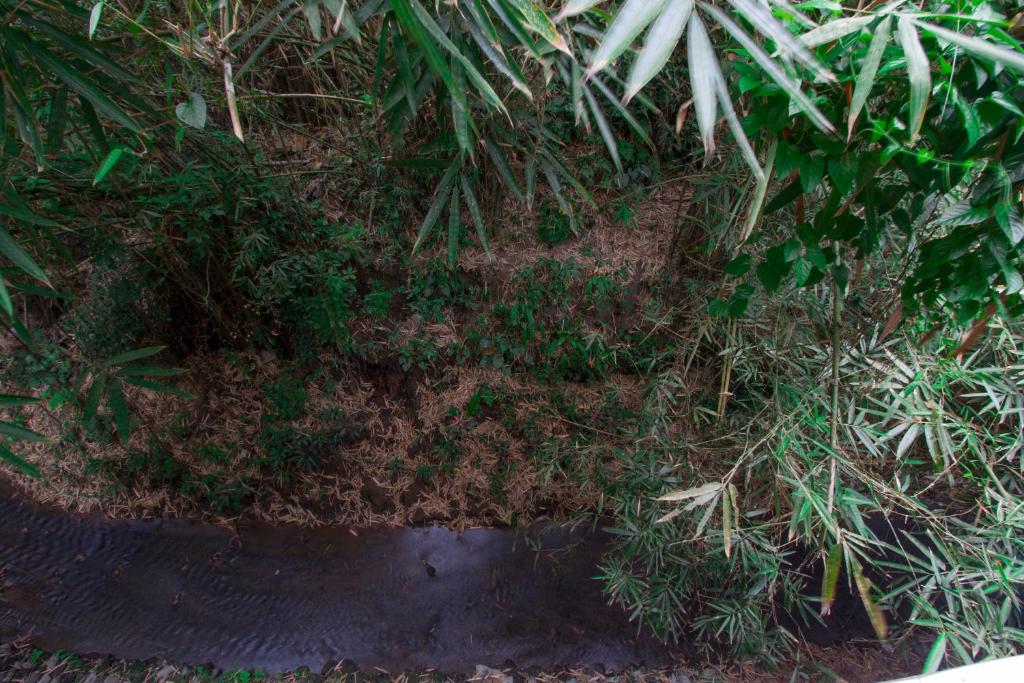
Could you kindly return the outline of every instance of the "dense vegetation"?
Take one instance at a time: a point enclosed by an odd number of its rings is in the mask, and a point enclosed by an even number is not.
[[[779,611],[825,614],[844,585],[858,595],[880,639],[911,628],[930,635],[927,668],[1021,650],[1024,571],[1024,341],[1020,324],[1024,233],[1024,18],[1010,1],[834,2],[648,0],[539,2],[524,0],[282,0],[276,3],[0,0],[0,76],[3,86],[0,306],[3,382],[0,454],[21,487],[71,507],[137,514],[251,515],[301,523],[525,523],[545,517],[611,519],[620,544],[602,569],[608,596],[667,638],[696,636],[701,644],[777,661],[798,643]]]

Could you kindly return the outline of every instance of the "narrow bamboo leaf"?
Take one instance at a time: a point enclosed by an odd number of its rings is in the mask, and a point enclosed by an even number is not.
[[[109,398],[110,405],[113,411],[117,433],[120,440],[125,443],[129,440],[131,432],[131,422],[129,410],[120,382],[113,382],[110,387]]]
[[[55,154],[62,148],[67,118],[67,87],[60,87],[54,94],[51,100],[46,136],[46,153]]]
[[[876,635],[881,640],[886,640],[888,633],[888,625],[883,611],[875,602],[871,594],[872,588],[871,581],[864,575],[859,563],[855,560],[852,564],[855,582],[862,601]]]
[[[470,212],[479,239],[489,259],[493,259],[490,247],[485,224],[483,220],[482,214],[468,178],[462,174],[460,178],[464,200]]]
[[[50,283],[45,273],[30,255],[21,248],[6,229],[0,226],[0,252],[5,256],[17,267],[26,274],[49,286]]]
[[[852,137],[857,118],[865,105],[872,89],[885,49],[890,41],[891,33],[891,16],[886,16],[874,30],[868,52],[861,66],[861,70],[857,77],[851,101],[848,123],[848,139]]]
[[[25,53],[29,54],[69,87],[88,100],[96,109],[107,117],[133,132],[140,132],[139,126],[92,81],[44,48],[19,32],[4,28],[3,36]]]
[[[777,50],[785,60],[795,60],[814,73],[817,79],[827,82],[835,82],[835,75],[822,65],[803,43],[795,36],[777,19],[772,14],[766,3],[760,3],[753,0],[729,0],[730,4],[760,32],[774,42]]]
[[[70,34],[50,23],[41,20],[24,12],[19,12],[18,16],[22,23],[37,30],[51,38],[56,44],[65,49],[75,57],[102,70],[104,74],[115,80],[138,85],[142,84],[136,75],[122,67],[104,53],[79,36]]]
[[[306,17],[309,28],[315,40],[320,42],[322,33],[322,18],[320,13],[319,0],[303,0],[302,5],[302,10]]]
[[[42,476],[39,470],[33,465],[7,448],[6,446],[0,445],[0,458],[11,464],[30,476],[38,478]]]
[[[658,501],[669,502],[674,502],[716,494],[722,489],[722,485],[719,481],[688,489],[670,492],[657,498]]]
[[[101,164],[95,175],[93,182],[94,186],[101,182],[114,167],[126,149],[118,146],[110,151]]]
[[[509,4],[515,7],[526,21],[526,25],[534,32],[554,47],[567,55],[571,55],[568,45],[551,20],[535,0],[508,0]]]
[[[763,183],[764,173],[756,154],[733,107],[729,91],[722,75],[719,71],[715,74],[716,78],[715,86],[727,121],[734,138],[743,156],[757,181]]]
[[[858,31],[873,21],[875,17],[870,14],[860,16],[839,18],[817,27],[799,36],[800,42],[808,48],[812,48],[835,41],[851,33]]]
[[[533,201],[535,196],[536,180],[536,170],[537,160],[535,155],[529,155],[526,160],[524,169],[525,183],[525,196],[527,207],[532,209]]]
[[[83,419],[87,424],[95,418],[106,388],[107,376],[101,373],[94,377],[87,394],[85,405],[83,411]]]
[[[931,77],[929,61],[919,39],[918,32],[912,19],[907,16],[901,16],[898,21],[898,34],[906,60],[908,77],[910,85],[910,114],[908,124],[909,136],[911,143],[917,139],[925,118],[931,87]]]
[[[6,394],[0,394],[0,406],[5,407],[19,407],[21,406],[32,405],[38,402],[38,399],[32,396],[26,396]]]
[[[10,297],[10,295],[2,276],[0,276],[0,309],[6,312],[9,316],[13,316],[14,312],[13,303]]]
[[[96,2],[91,9],[88,27],[88,36],[90,40],[93,39],[101,18],[104,2],[101,0],[100,2]]]
[[[435,67],[428,53],[436,53],[443,67],[443,61],[433,41],[445,48],[453,57],[459,61],[465,70],[467,77],[486,100],[499,111],[504,112],[506,107],[487,80],[483,77],[472,63],[452,42],[423,7],[418,0],[389,0],[403,26],[410,30],[407,25],[414,26],[413,33],[414,39],[428,54],[428,63]],[[438,72],[450,90],[458,88],[449,69],[444,68],[443,72]],[[452,94],[464,100],[463,90],[459,90]],[[398,11],[397,7],[402,7],[402,13]],[[426,43],[430,45],[430,49],[425,48]],[[468,116],[468,106],[463,106],[466,110]]]
[[[9,204],[0,205],[0,215],[4,215],[19,221],[47,227],[59,227],[60,223],[54,220],[40,216],[27,210],[26,208]],[[18,199],[13,199],[13,201],[21,201]]]
[[[626,122],[636,135],[642,139],[647,145],[653,148],[653,142],[650,137],[648,132],[640,122],[629,111],[615,95],[609,87],[597,76],[593,76],[588,82],[601,93],[624,121]]]
[[[947,636],[945,632],[939,632],[925,659],[921,674],[930,674],[936,672],[941,665],[945,655],[947,643]]]
[[[160,393],[166,393],[175,395],[187,400],[192,400],[195,396],[185,391],[183,391],[172,386],[148,380],[138,377],[122,377],[123,381],[128,384]]]
[[[452,119],[459,148],[467,156],[472,154],[473,144],[470,138],[470,127],[467,111],[459,106],[454,98],[451,98]],[[457,87],[464,92],[466,85],[465,76],[461,64],[453,58],[451,64],[452,75]]]
[[[706,3],[701,3],[701,7],[711,15],[746,49],[758,64],[773,81],[789,94],[792,101],[811,121],[814,125],[824,132],[831,133],[835,131],[834,127],[800,88],[798,84],[785,73],[747,33],[718,8]]]
[[[999,46],[980,38],[957,32],[932,24],[909,19],[917,26],[939,38],[953,44],[978,57],[995,62],[1003,66],[1024,73],[1024,56],[1018,52]]]
[[[563,194],[558,175],[548,158],[541,158],[537,161],[541,171],[547,180],[550,189],[564,215],[568,218],[571,230],[574,234],[578,234],[578,227],[574,212],[571,205]]]
[[[461,222],[460,209],[460,193],[456,187],[451,193],[449,212],[448,239],[448,264],[449,268],[454,268],[456,264],[458,253]]]
[[[584,84],[583,89],[584,95],[589,106],[602,138],[617,170],[622,173],[623,169],[615,136],[594,96],[589,87]]]
[[[628,102],[665,66],[676,47],[685,29],[694,4],[693,0],[668,0],[668,3],[661,13],[648,30],[643,48],[634,62],[630,74],[624,99]]]
[[[506,60],[481,32],[478,26],[472,21],[467,21],[466,26],[473,40],[496,68],[511,81],[514,87],[526,96],[529,100],[533,100],[532,92],[526,83],[525,78],[517,66]]]
[[[167,347],[163,346],[152,346],[137,349],[118,354],[107,359],[101,363],[100,367],[104,369],[111,367],[125,364],[134,361],[153,356],[159,353]]]
[[[717,115],[717,81],[720,77],[720,69],[703,22],[697,14],[692,13],[689,22],[687,49],[690,81],[695,114],[705,153],[705,164],[715,151],[714,131]]]
[[[732,538],[732,515],[733,507],[730,499],[732,494],[728,493],[722,496],[722,517],[724,553],[727,559],[731,556]]]
[[[515,178],[511,168],[505,155],[495,142],[489,136],[484,139],[485,147],[493,162],[506,188],[520,201],[524,200],[524,195]]]
[[[416,240],[413,246],[413,253],[415,253],[435,223],[441,211],[449,199],[449,192],[460,164],[457,158],[449,167],[442,178],[435,192],[434,198],[426,216],[418,231]]]
[[[154,366],[126,366],[119,369],[116,375],[124,377],[167,377],[178,376],[187,373],[187,370],[183,368],[169,368]]]
[[[633,41],[659,14],[667,0],[627,0],[619,10],[600,43],[591,56],[586,74],[588,78],[601,70],[629,48]]]
[[[557,23],[562,21],[567,18],[573,17],[583,13],[599,3],[602,0],[568,0],[553,20]]]
[[[46,442],[51,439],[45,436],[15,424],[4,421],[0,421],[0,434],[4,434],[16,440],[34,442]]]
[[[842,542],[833,545],[827,556],[825,570],[822,581],[820,610],[823,617],[829,614],[835,599],[842,563],[843,549]]]
[[[428,65],[444,82],[454,102],[465,111],[469,111],[464,91],[458,90],[446,60],[437,46],[436,38],[432,36],[432,32],[425,27],[414,11],[414,7],[419,7],[417,0],[388,0],[399,23],[406,32],[420,48]],[[441,34],[439,27],[430,19],[431,24],[436,33]]]

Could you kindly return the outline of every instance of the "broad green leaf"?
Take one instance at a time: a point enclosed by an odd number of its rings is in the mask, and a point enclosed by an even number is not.
[[[1024,55],[1014,51],[995,45],[990,42],[974,36],[970,36],[928,23],[911,20],[914,24],[937,37],[949,42],[978,57],[995,62],[1003,66],[1024,73]]]
[[[0,458],[21,470],[28,475],[36,478],[41,477],[41,473],[36,467],[8,449],[6,446],[0,445]]]
[[[868,52],[861,66],[861,70],[857,77],[851,101],[848,123],[848,139],[851,138],[858,117],[866,103],[874,84],[875,78],[881,62],[882,57],[891,37],[891,16],[886,16],[874,30]]]
[[[114,167],[125,151],[124,147],[118,147],[111,150],[104,159],[96,173],[93,182],[94,186],[101,182]]]
[[[600,43],[591,56],[586,74],[587,78],[600,71],[630,47],[633,41],[658,15],[668,0],[627,0],[619,10]]]
[[[88,27],[88,36],[90,41],[94,36],[101,18],[104,2],[101,0],[100,2],[96,2],[91,9]]]
[[[876,18],[868,13],[868,15],[839,18],[817,27],[799,36],[800,42],[810,49],[837,40],[866,26]]]
[[[185,102],[178,103],[175,107],[175,113],[178,119],[184,124],[197,129],[202,129],[206,126],[207,112],[207,106],[204,98],[198,92],[191,92]]]
[[[435,223],[441,211],[450,198],[449,193],[460,164],[460,160],[455,160],[448,168],[435,191],[435,196],[426,216],[418,231],[412,252],[415,253]]]
[[[717,115],[717,82],[721,77],[719,65],[703,22],[697,14],[693,13],[689,21],[687,49],[690,81],[695,114],[705,153],[705,164],[715,151],[714,131]]]
[[[917,138],[925,118],[931,86],[931,78],[929,61],[919,39],[918,32],[912,19],[905,15],[898,19],[898,35],[906,60],[908,76],[910,87],[910,114],[908,125],[910,142],[914,142]]]
[[[5,256],[17,267],[24,273],[49,286],[50,283],[45,273],[30,255],[21,248],[6,229],[0,226],[0,252]]]
[[[99,366],[103,369],[109,368],[156,355],[166,348],[165,346],[151,346],[125,352],[111,357],[103,361]]]
[[[35,442],[46,442],[51,440],[47,437],[15,424],[4,421],[0,421],[0,433],[8,436],[16,440]]]
[[[665,66],[681,38],[694,5],[694,0],[669,0],[667,5],[648,30],[643,48],[637,56],[631,70],[624,99],[628,102]]]
[[[602,0],[568,0],[556,16],[554,22],[560,22],[567,18],[573,17],[583,13],[599,3]]]
[[[470,212],[476,230],[481,243],[489,259],[493,259],[491,252],[485,224],[483,220],[481,211],[478,204],[467,176],[461,175],[460,179],[464,200]]]
[[[718,21],[749,53],[770,78],[786,92],[790,95],[791,100],[811,121],[817,128],[826,133],[833,133],[835,129],[831,122],[818,109],[801,89],[798,83],[791,79],[746,32],[716,6],[701,2],[701,7]]]

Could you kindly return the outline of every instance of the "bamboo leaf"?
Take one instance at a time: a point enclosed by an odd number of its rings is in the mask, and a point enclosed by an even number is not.
[[[100,2],[96,2],[93,6],[90,13],[88,28],[88,36],[90,40],[93,38],[101,18],[104,2],[101,0]]]
[[[6,446],[0,445],[0,458],[21,470],[26,474],[33,477],[38,478],[42,476],[38,468],[11,451]]]
[[[128,351],[111,357],[103,361],[100,365],[101,369],[105,369],[111,367],[125,364],[137,360],[153,356],[157,354],[167,347],[163,346],[151,346]]]
[[[1024,55],[1009,49],[998,46],[980,38],[953,31],[930,23],[920,22],[910,19],[914,24],[937,37],[955,45],[978,57],[995,62],[1003,66],[1024,73]]]
[[[928,104],[931,87],[931,78],[929,62],[925,52],[920,42],[917,30],[913,21],[910,17],[904,15],[898,19],[898,35],[906,60],[908,77],[910,85],[910,115],[908,124],[910,142],[916,141],[923,124]]]
[[[825,570],[822,581],[821,596],[821,605],[820,609],[822,617],[828,615],[834,602],[837,590],[838,582],[842,564],[843,550],[843,546],[841,542],[833,545],[827,556]]]
[[[585,83],[583,86],[583,92],[602,138],[612,158],[614,164],[619,173],[623,173],[623,167],[621,161],[615,136],[591,90]]]
[[[0,421],[0,433],[8,436],[16,440],[35,442],[46,442],[51,440],[47,437],[13,423],[4,421]]]
[[[521,202],[524,198],[523,192],[516,181],[505,155],[497,145],[490,137],[486,137],[484,141],[485,148],[490,156],[507,189],[513,193]]]
[[[449,166],[436,189],[434,198],[426,216],[418,231],[416,240],[413,246],[413,253],[415,253],[435,223],[441,211],[449,199],[449,192],[460,164],[458,158]]]
[[[722,496],[722,516],[724,553],[727,559],[731,556],[732,538],[732,515],[733,507],[731,501],[731,492],[727,492],[727,494]]]
[[[945,655],[947,643],[947,634],[942,630],[937,636],[925,659],[921,674],[928,674],[936,672],[940,667]]]
[[[667,5],[648,30],[643,48],[634,62],[630,74],[624,99],[628,102],[665,66],[676,47],[685,29],[694,5],[694,0],[669,0]]]
[[[563,53],[571,55],[570,51],[564,37],[560,34],[552,21],[534,0],[508,0],[509,4],[515,7],[525,20],[528,27],[550,44]]]
[[[891,16],[886,16],[874,30],[868,52],[861,66],[861,70],[857,77],[851,101],[848,123],[848,139],[852,137],[857,118],[865,105],[873,87],[882,57],[891,37]]]
[[[586,73],[587,78],[600,71],[630,47],[633,41],[659,14],[667,0],[627,0],[619,10],[597,48],[591,56],[590,63]]]
[[[96,173],[93,182],[94,186],[101,182],[114,167],[125,151],[124,147],[118,147],[111,150],[104,159]]]
[[[693,13],[689,21],[687,51],[690,80],[695,114],[705,153],[705,164],[715,151],[714,131],[717,115],[717,79],[720,75],[720,69],[703,22],[697,14]]]
[[[480,209],[467,176],[461,175],[460,180],[464,199],[473,220],[480,241],[489,259],[493,259],[485,226]]]
[[[876,18],[872,15],[868,15],[839,18],[815,28],[799,36],[799,40],[805,47],[812,48],[837,40],[851,33],[858,31],[869,24]]]
[[[24,273],[49,286],[50,283],[45,273],[30,255],[22,249],[6,229],[0,226],[0,252],[5,256],[17,267]]]
[[[874,601],[871,595],[872,585],[870,579],[865,577],[858,561],[854,560],[852,564],[855,582],[862,601],[876,635],[881,640],[886,640],[888,633],[888,625],[883,611]]]
[[[26,396],[6,394],[0,394],[0,406],[5,407],[17,407],[36,404],[38,400],[37,398],[30,396]]]
[[[723,487],[722,482],[714,482],[697,487],[684,490],[670,492],[657,498],[658,501],[669,502],[675,502],[705,496],[709,494],[713,495],[718,493]]]
[[[456,188],[451,193],[449,212],[448,237],[448,264],[449,268],[454,268],[456,264],[458,252],[461,220],[460,211],[460,194]]]
[[[124,443],[128,442],[131,432],[131,423],[129,409],[120,382],[113,382],[110,388],[109,397],[109,401],[114,414],[116,428],[119,439]]]
[[[0,308],[10,316],[13,316],[14,312],[13,303],[10,297],[10,294],[2,277],[0,277]]]
[[[602,0],[569,0],[565,4],[560,12],[556,16],[554,20],[557,24],[567,18],[573,17],[583,13],[599,3]]]
[[[107,378],[105,374],[98,374],[94,378],[88,392],[83,412],[83,418],[84,422],[89,423],[95,418],[106,387]]]
[[[822,114],[801,89],[799,85],[784,72],[748,34],[717,7],[702,2],[701,7],[711,15],[746,49],[758,64],[773,81],[789,94],[792,101],[811,121],[814,125],[824,132],[831,133],[835,131],[834,127],[828,119]]]

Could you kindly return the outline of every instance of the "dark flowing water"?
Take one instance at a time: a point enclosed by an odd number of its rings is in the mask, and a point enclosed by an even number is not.
[[[453,673],[472,670],[475,665],[555,668],[572,664],[617,670],[636,665],[660,665],[672,662],[670,651],[629,623],[622,611],[608,606],[594,575],[606,538],[558,527],[536,535],[530,545],[510,531],[480,528],[460,534],[437,528],[376,530],[357,535],[342,530],[254,527],[235,536],[225,529],[179,521],[157,522],[112,521],[61,514],[0,495],[0,637],[26,635],[40,647],[132,659],[158,658],[186,664],[210,664],[226,669],[253,668],[276,672],[306,666],[315,672],[346,659],[363,669],[406,670],[428,666]]]

